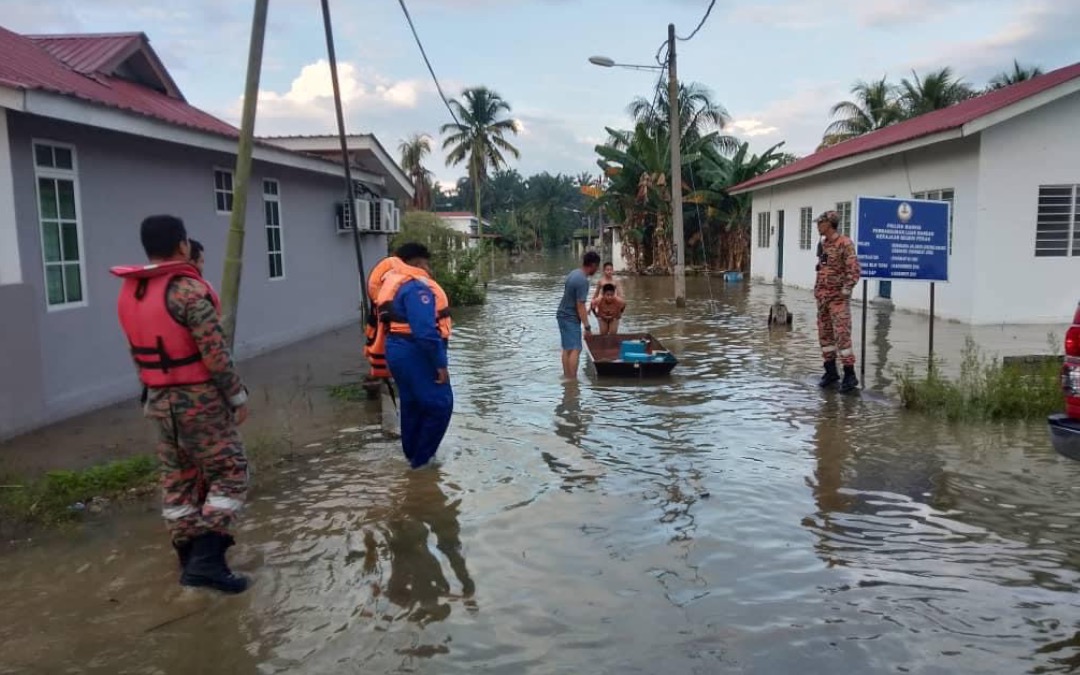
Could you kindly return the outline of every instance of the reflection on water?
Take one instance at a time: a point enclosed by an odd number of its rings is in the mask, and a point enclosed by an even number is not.
[[[681,359],[670,380],[598,380],[586,361],[578,381],[562,384],[554,319],[564,268],[551,266],[498,280],[485,307],[458,312],[451,360],[459,407],[436,468],[407,472],[396,444],[380,438],[375,413],[325,442],[326,453],[292,465],[252,502],[234,559],[257,580],[252,592],[233,599],[179,591],[160,524],[152,512],[133,513],[75,536],[51,539],[0,557],[0,672],[147,672],[369,673],[373,672],[956,673],[1068,672],[1080,668],[1080,467],[1053,454],[1040,425],[948,425],[905,414],[879,395],[843,396],[813,386],[820,369],[812,297],[798,291],[689,279],[687,310],[675,311],[670,279],[627,279],[627,331],[650,331]],[[916,319],[871,306],[867,378],[874,389],[887,387],[899,344],[918,344],[924,328]],[[796,316],[792,329],[769,330],[768,306],[779,299]]]

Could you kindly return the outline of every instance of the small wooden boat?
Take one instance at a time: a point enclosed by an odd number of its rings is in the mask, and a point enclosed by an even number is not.
[[[678,361],[658,340],[648,333],[619,333],[607,335],[585,335],[585,342],[598,376],[619,377],[654,377],[665,376],[671,373]]]

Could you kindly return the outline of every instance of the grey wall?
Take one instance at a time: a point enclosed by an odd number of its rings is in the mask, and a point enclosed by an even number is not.
[[[117,321],[115,305],[119,281],[107,272],[112,265],[144,262],[145,257],[138,240],[138,225],[147,214],[170,213],[185,219],[190,235],[206,245],[206,277],[219,289],[229,217],[215,213],[213,168],[233,168],[233,156],[13,113],[9,121],[17,222],[24,280],[32,289],[30,307],[40,336],[42,421],[51,421],[99,407],[137,393],[138,386]],[[236,346],[238,358],[248,357],[358,319],[358,276],[351,236],[334,232],[334,206],[343,193],[342,179],[256,162],[249,200]],[[76,146],[86,280],[87,307],[46,311],[31,139],[52,140]],[[269,280],[261,178],[276,178],[280,184],[285,260],[285,279]],[[364,236],[365,266],[369,268],[387,252],[385,236]]]
[[[0,285],[0,316],[5,317],[0,323],[0,439],[5,436],[2,430],[9,430],[8,435],[27,429],[41,416],[44,406],[42,387],[42,354],[39,340],[38,309],[35,303],[37,295],[32,285],[24,284]]]

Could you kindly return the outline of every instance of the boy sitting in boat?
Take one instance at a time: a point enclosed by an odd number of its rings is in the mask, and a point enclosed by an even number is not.
[[[614,334],[618,332],[619,322],[625,310],[626,304],[624,300],[617,296],[615,284],[604,284],[601,290],[603,294],[595,300],[593,310],[598,319],[600,335]]]

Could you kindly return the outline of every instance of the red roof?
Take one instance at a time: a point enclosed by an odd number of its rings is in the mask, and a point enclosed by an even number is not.
[[[1080,77],[1080,62],[1008,87],[990,92],[943,109],[931,112],[834,145],[733,187],[731,191],[742,191],[781,179],[798,175],[839,160],[958,128],[1035,95]]]
[[[110,70],[101,71],[101,67],[120,66],[112,63],[122,51],[130,48],[130,40],[137,39],[145,49],[150,50],[143,34],[96,36],[40,36],[29,38],[0,27],[0,85],[21,89],[46,91],[152,118],[178,126],[230,137],[237,137],[240,133],[233,126],[186,103],[182,98],[170,96],[150,88],[112,75]],[[150,51],[147,55],[153,62],[158,60]]]
[[[113,34],[79,35],[31,35],[25,36],[78,72],[86,74],[99,72],[114,64],[114,59],[122,58],[124,52],[134,51],[146,37],[140,33],[117,33]]]

